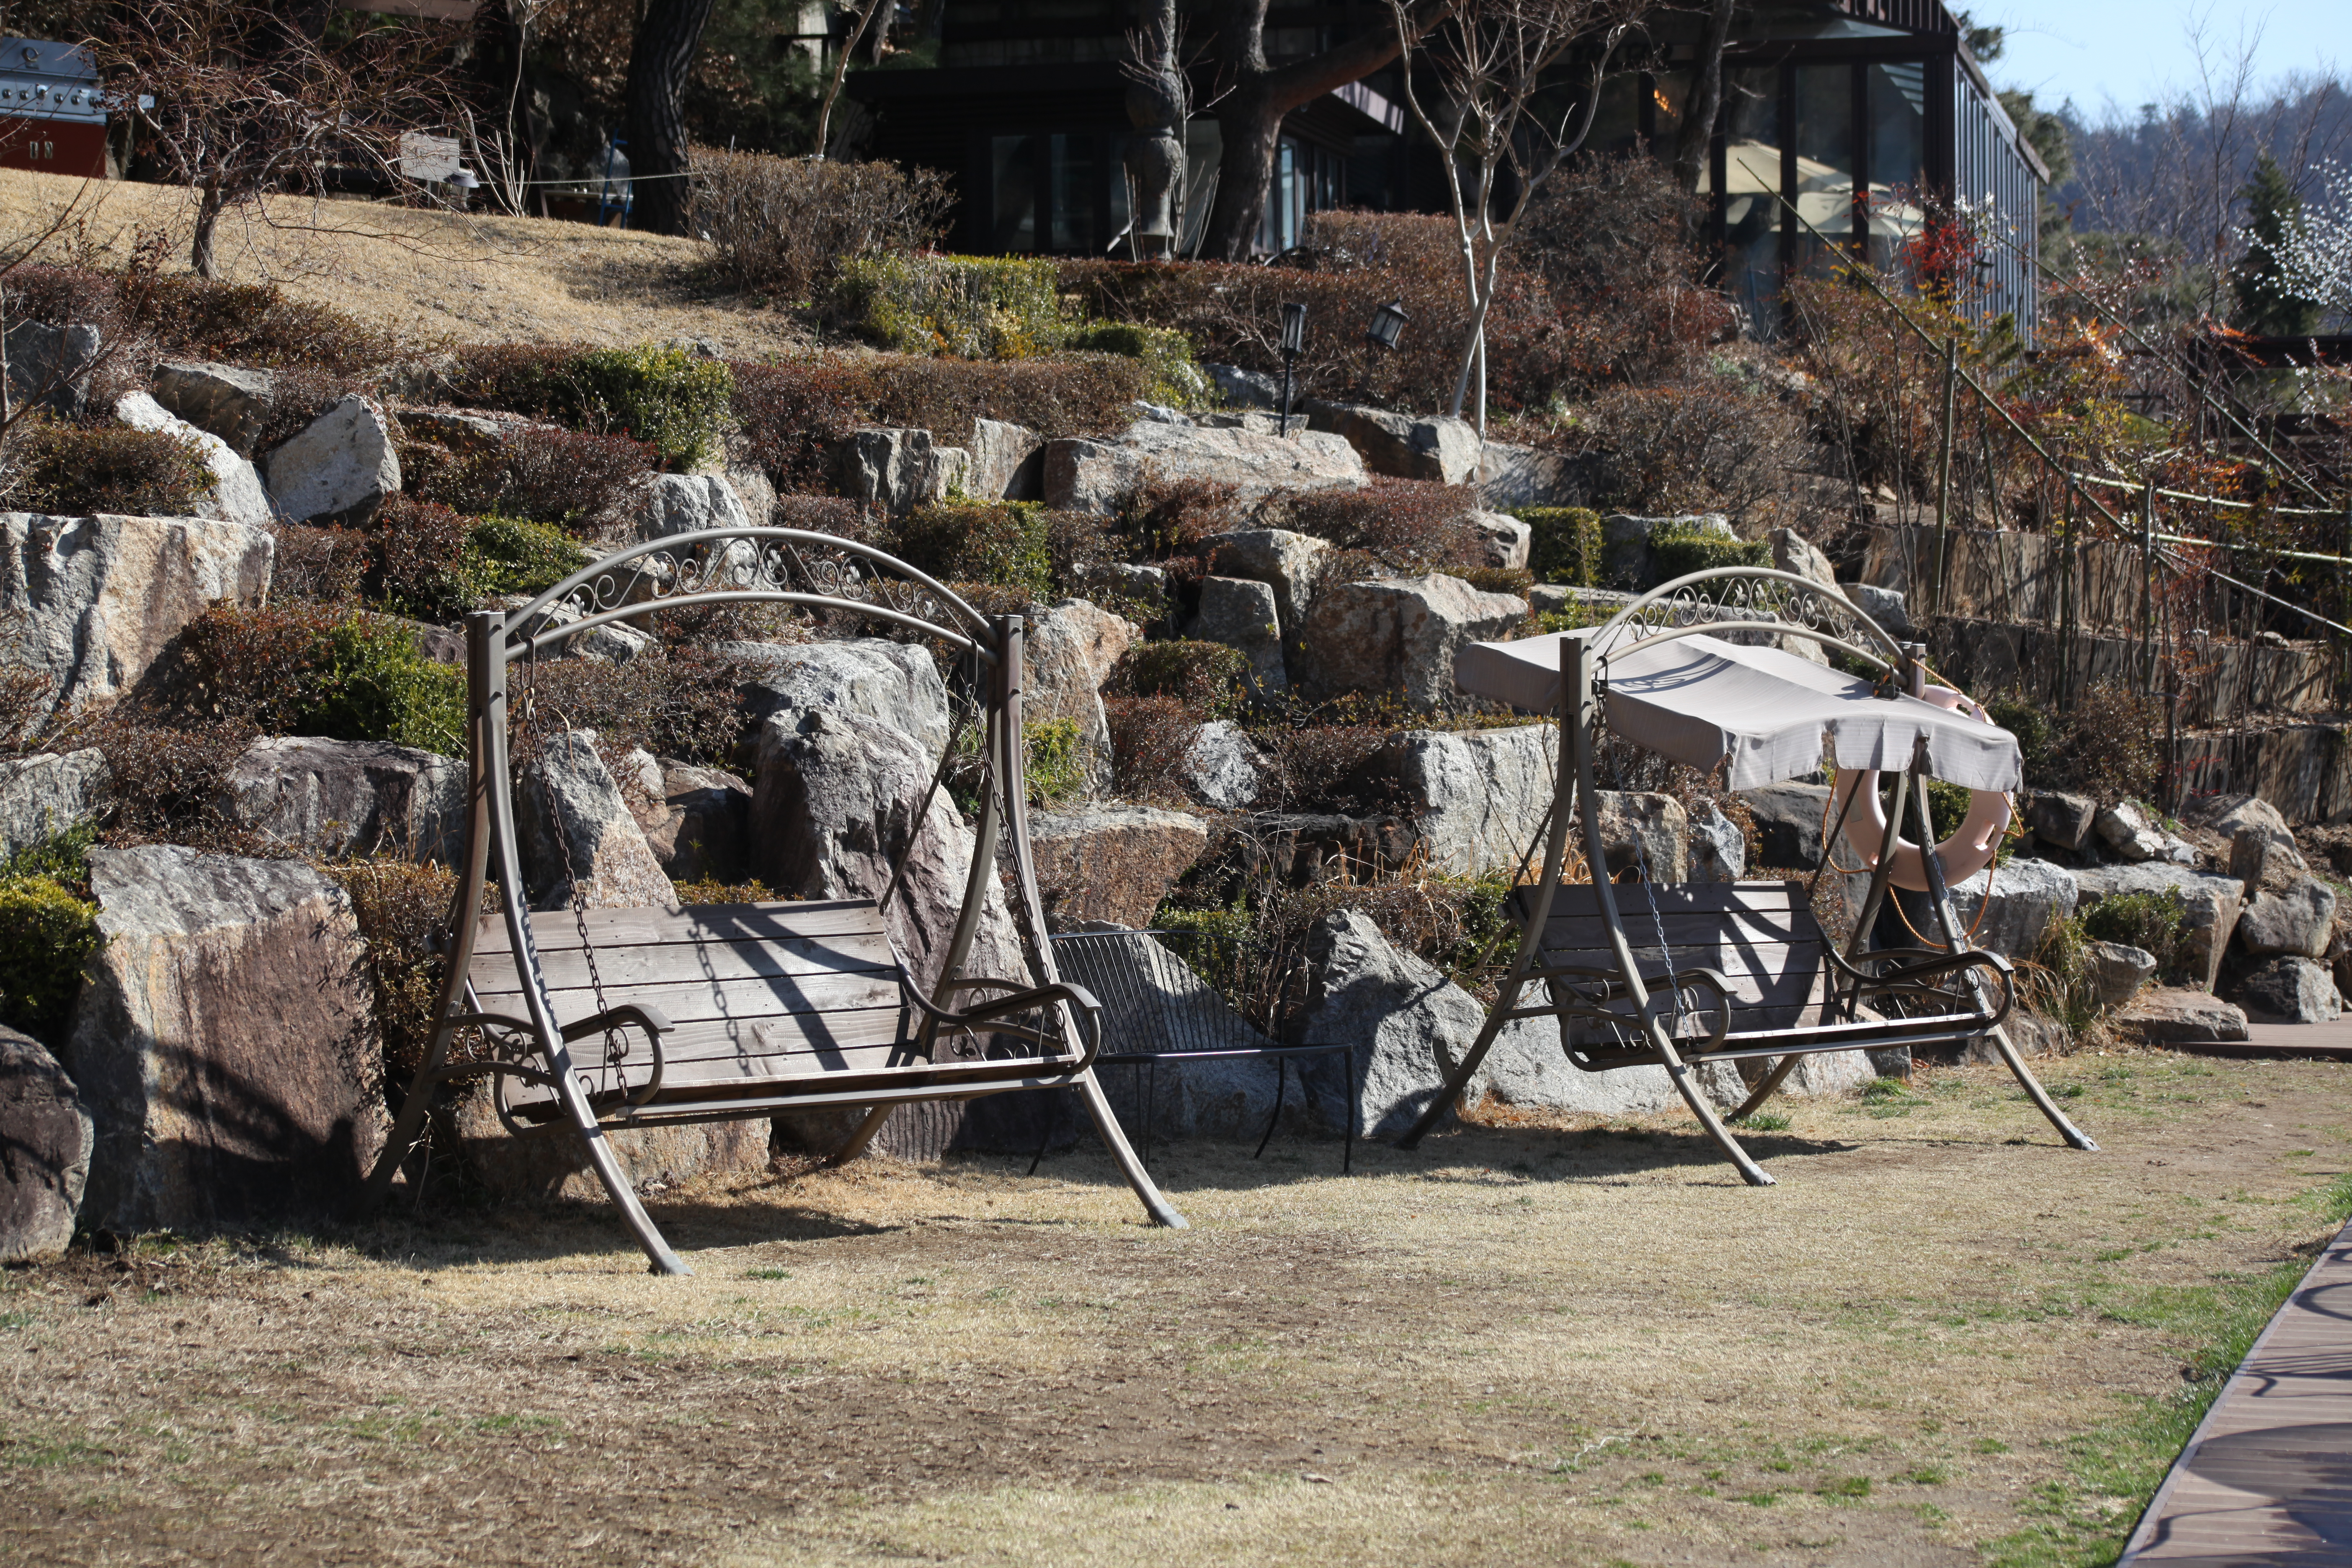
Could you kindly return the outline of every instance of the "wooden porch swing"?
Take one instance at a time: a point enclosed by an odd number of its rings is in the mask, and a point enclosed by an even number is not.
[[[858,1106],[867,1114],[834,1159],[860,1153],[898,1104],[1034,1089],[1075,1088],[1152,1221],[1185,1226],[1137,1160],[1094,1077],[1101,1014],[1095,997],[1056,973],[1032,858],[1024,778],[1022,618],[983,616],[940,583],[869,546],[803,531],[753,527],[701,531],[635,545],[575,574],[519,610],[467,617],[469,816],[436,1027],[366,1192],[378,1204],[421,1139],[434,1095],[446,1083],[488,1077],[500,1121],[517,1136],[573,1136],[658,1273],[690,1274],[644,1210],[605,1137],[610,1130],[771,1117],[781,1110]],[[658,610],[754,602],[849,612],[939,639],[969,659],[983,697],[981,805],[960,914],[929,994],[915,983],[885,922],[963,728],[961,715],[878,899],[590,910],[575,879],[568,931],[541,931],[526,903],[509,763],[509,668],[594,627]],[[963,973],[996,868],[1000,836],[1013,864],[1026,975],[984,979]],[[493,877],[504,894],[499,913],[485,915],[485,889]]]
[[[2000,954],[1970,949],[1949,900],[1948,866],[1964,877],[1989,861],[2020,779],[2018,744],[1954,690],[1929,685],[1919,645],[1900,645],[1835,590],[1785,572],[1735,566],[1692,574],[1642,595],[1601,627],[1465,648],[1454,669],[1463,689],[1527,710],[1560,715],[1560,751],[1539,879],[1517,888],[1511,907],[1519,942],[1477,1040],[1401,1145],[1413,1147],[1457,1100],[1507,1022],[1556,1017],[1569,1061],[1587,1072],[1661,1065],[1702,1125],[1749,1184],[1773,1183],[1734,1138],[1693,1071],[1704,1061],[1764,1065],[1733,1121],[1753,1113],[1808,1054],[1991,1041],[2027,1094],[2070,1146],[2095,1151],[2033,1078],[2000,1026],[2013,1005],[2011,967]],[[1844,952],[1829,942],[1811,910],[1811,883],[1774,880],[1661,887],[1638,865],[1640,907],[1626,920],[1605,852],[1595,775],[1596,735],[1604,724],[1620,739],[1747,788],[1818,767],[1825,734],[1837,756],[1839,822],[1825,834],[1823,867],[1840,831],[1862,852],[1873,878]],[[1928,894],[1935,931],[1914,946],[1868,949],[1871,931],[1896,885]],[[1931,775],[1971,787],[1979,802],[1963,829],[1938,846],[1923,780]],[[1803,638],[1874,671],[1874,679],[1851,677],[1766,643]],[[1591,883],[1563,885],[1571,825],[1578,823]],[[1896,768],[1893,810],[1877,823],[1877,771]],[[1539,983],[1545,1001],[1523,1007],[1522,994]],[[1916,846],[1901,837],[1906,816],[1920,833]],[[1861,822],[1879,828],[1874,843],[1856,831]]]

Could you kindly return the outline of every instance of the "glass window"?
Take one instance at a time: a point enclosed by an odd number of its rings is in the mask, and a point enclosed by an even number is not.
[[[1843,248],[1853,231],[1854,156],[1853,68],[1848,64],[1795,67],[1795,149],[1797,159],[1797,192],[1793,199],[1802,220],[1797,226],[1796,253],[1800,268],[1817,272],[1825,270],[1832,259],[1823,254],[1825,245]]]
[[[1062,254],[1093,249],[1093,221],[1096,205],[1095,137],[1083,134],[1055,134],[1051,137],[1051,249]]]
[[[1731,68],[1725,73],[1723,111],[1726,141],[1725,216],[1727,280],[1755,331],[1765,332],[1777,313],[1771,306],[1779,292],[1781,210],[1776,198],[1781,170],[1778,68]]]
[[[1222,152],[1222,132],[1216,121],[1209,119],[1191,119],[1185,127],[1186,167],[1181,254],[1187,257],[1196,254],[1211,213],[1211,202]]]
[[[1000,252],[1026,252],[1036,250],[1034,159],[1036,137],[1000,136],[992,139],[993,247]]]
[[[1690,76],[1688,72],[1675,72],[1644,78],[1654,116],[1654,128],[1651,142],[1652,151],[1664,159],[1671,160],[1679,134],[1682,117],[1688,102]]]
[[[1864,76],[1869,132],[1867,165],[1870,184],[1866,217],[1871,262],[1883,269],[1894,267],[1903,246],[1918,234],[1925,222],[1919,200],[1924,173],[1925,120],[1925,65],[1920,62],[1872,63]]]
[[[1640,142],[1640,104],[1644,89],[1641,76],[1622,72],[1605,79],[1585,148],[1601,153],[1620,153],[1634,151]]]

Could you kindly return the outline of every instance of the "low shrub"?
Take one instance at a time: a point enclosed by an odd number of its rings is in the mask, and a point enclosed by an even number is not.
[[[0,756],[39,749],[38,741],[49,726],[54,681],[46,672],[0,664]]]
[[[1094,322],[1068,333],[1063,346],[1073,351],[1114,354],[1139,362],[1150,370],[1152,381],[1150,395],[1153,401],[1186,407],[1199,406],[1210,401],[1211,384],[1197,363],[1192,345],[1181,331],[1130,322]]]
[[[391,499],[380,513],[369,536],[370,556],[362,584],[368,595],[405,614],[430,619],[452,620],[475,607],[492,590],[490,574],[471,547],[474,522],[449,507],[403,494]]]
[[[0,874],[0,1024],[16,1028],[53,1047],[62,1047],[72,1005],[79,991],[85,963],[103,945],[94,901],[78,896],[54,876],[40,873]]]
[[[747,670],[741,663],[698,647],[666,647],[656,643],[619,667],[591,659],[560,658],[516,668],[515,685],[529,688],[541,711],[560,717],[562,726],[595,730],[608,755],[640,746],[652,753],[704,765],[732,766],[748,726],[735,693]],[[535,743],[528,732],[518,735],[518,756]]]
[[[1372,764],[1408,721],[1395,699],[1356,695],[1292,715],[1289,723],[1264,727],[1253,736],[1275,763],[1258,798],[1262,809],[1331,811],[1356,816],[1392,813],[1397,804],[1394,781]]]
[[[593,562],[595,557],[562,529],[542,523],[494,516],[474,525],[467,536],[467,548],[475,566],[471,572],[492,594],[536,595]]]
[[[1288,496],[1284,502],[1289,528],[1327,540],[1343,549],[1367,552],[1391,569],[1410,574],[1474,569],[1486,563],[1486,541],[1467,521],[1475,506],[1475,492],[1468,487],[1450,487],[1424,481],[1379,478],[1361,489],[1314,491]]]
[[[404,1090],[429,1049],[446,965],[434,948],[446,925],[456,889],[457,874],[436,864],[420,866],[402,858],[382,858],[330,864],[323,868],[349,895],[364,948],[361,969],[370,989],[373,1017],[382,1041],[383,1080],[394,1092]]]
[[[827,355],[763,365],[738,365],[732,410],[739,431],[735,449],[744,460],[760,464],[780,492],[824,489],[831,483],[833,449],[850,431],[864,426],[926,428],[945,444],[966,444],[979,416],[1019,424],[1048,438],[1104,436],[1124,428],[1133,416],[1133,402],[1151,391],[1150,371],[1140,362],[1112,355],[1083,354],[1005,362],[870,354],[855,356]]]
[[[217,483],[201,448],[168,432],[142,430],[116,424],[81,425],[35,417],[23,423],[8,441],[6,489],[9,504],[18,510],[64,515],[104,513],[152,516],[186,516],[214,495]]]
[[[1068,330],[1053,261],[1030,258],[899,253],[856,258],[842,266],[832,308],[847,325],[877,344],[898,353],[1000,360],[1033,358],[1060,347]]]
[[[1211,539],[1250,525],[1255,510],[1234,486],[1198,478],[1170,481],[1149,479],[1128,501],[1120,515],[1120,530],[1148,554],[1162,559],[1181,578],[1194,579],[1205,574],[1206,566],[1201,556]]]
[[[2060,710],[2037,694],[2011,690],[1985,700],[1989,716],[2019,739],[2023,776],[2032,785],[2085,794],[2101,800],[2156,798],[2162,780],[2163,697],[2143,693],[2127,685],[2099,682],[2076,694],[2072,709]]]
[[[1527,568],[1483,566],[1465,569],[1456,574],[1472,586],[1485,592],[1526,597],[1534,584],[1534,574]]]
[[[1077,793],[1085,784],[1087,755],[1076,721],[1064,718],[1024,724],[1023,731],[1026,779],[1031,803],[1039,806],[1052,806]]]
[[[357,597],[370,568],[374,543],[369,535],[354,529],[279,524],[270,576],[273,598],[302,602],[334,603]]]
[[[473,514],[496,514],[577,530],[586,529],[621,510],[635,480],[656,468],[658,455],[653,444],[625,437],[531,425],[515,433],[509,439],[440,461],[409,489],[421,497]]]
[[[1176,639],[1134,644],[1120,658],[1105,688],[1109,690],[1135,697],[1171,698],[1189,702],[1204,711],[1216,704],[1229,701],[1246,688],[1250,660],[1238,649],[1214,642]]]
[[[1570,448],[1603,454],[1601,492],[1615,509],[1644,516],[1721,512],[1755,531],[1778,521],[1788,500],[1786,475],[1806,453],[1807,437],[1801,418],[1768,389],[1733,377],[1709,377],[1690,384],[1612,389],[1600,396],[1558,435]]]
[[[1052,514],[1034,502],[945,502],[919,508],[891,525],[888,550],[907,563],[943,582],[978,582],[1019,588],[1035,595],[1051,592],[1053,573],[1049,542]]]
[[[1588,587],[1598,586],[1602,557],[1601,519],[1598,512],[1582,507],[1531,507],[1517,510],[1514,514],[1531,529],[1529,565],[1538,582]]]
[[[906,170],[892,163],[795,159],[701,148],[694,155],[691,226],[707,237],[715,252],[711,269],[721,280],[743,289],[805,302],[834,280],[845,261],[871,256],[927,250],[938,243],[953,198],[943,177],[930,170]]]
[[[279,369],[304,365],[349,376],[392,363],[402,352],[398,338],[328,305],[293,300],[274,284],[234,283],[169,272],[136,262],[122,272],[33,263],[14,268],[5,280],[5,311],[8,321],[37,320],[54,325],[86,323],[99,326],[106,342],[142,338],[146,346],[163,354]]]
[[[317,608],[279,606],[263,609],[215,607],[197,618],[184,636],[181,664],[173,679],[179,705],[208,720],[244,721],[266,732],[319,735],[349,741],[386,741],[452,755],[462,747],[466,679],[460,668],[435,663],[420,650],[410,629],[383,616]]]
[[[228,771],[261,731],[249,719],[177,715],[163,722],[152,713],[134,713],[117,709],[93,737],[108,763],[110,803],[105,825],[109,843],[167,842],[231,853],[269,853],[274,847],[252,845],[247,835],[226,821],[220,807]]]
[[[2120,943],[2143,949],[2157,957],[2161,973],[2172,970],[2181,959],[2180,945],[2189,922],[2184,898],[2178,887],[2158,890],[2111,895],[2089,906],[2079,917],[2084,935],[2090,940]]]
[[[568,368],[579,398],[576,416],[593,432],[626,434],[652,446],[667,465],[688,469],[717,447],[734,390],[731,371],[724,362],[703,358],[685,348],[642,345],[634,348],[597,350],[580,354]]]
[[[1184,765],[1188,752],[1198,737],[1202,722],[1199,708],[1193,700],[1177,697],[1108,695],[1104,698],[1112,760],[1112,790],[1123,798],[1147,804],[1181,804],[1188,798],[1184,782]]]
[[[1772,550],[1768,541],[1744,541],[1692,525],[1669,524],[1654,528],[1648,538],[1655,574],[1662,583],[1700,571],[1734,566],[1770,566]]]

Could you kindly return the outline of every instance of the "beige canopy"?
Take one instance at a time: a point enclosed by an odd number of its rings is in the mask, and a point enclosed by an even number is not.
[[[2009,731],[1916,698],[1877,696],[1873,683],[1774,648],[1740,646],[1702,633],[1677,638],[1620,642],[1604,658],[1597,678],[1605,688],[1607,721],[1616,733],[1640,746],[1705,771],[1728,761],[1728,788],[1742,789],[1811,773],[1821,766],[1824,733],[1841,768],[1898,769],[1908,765],[1918,739],[1926,737],[1930,774],[1966,788],[2011,791],[2022,783],[2019,744]],[[1538,713],[1556,713],[1559,708],[1560,640],[1592,636],[1589,628],[1508,642],[1470,644],[1455,657],[1455,681],[1465,691]]]

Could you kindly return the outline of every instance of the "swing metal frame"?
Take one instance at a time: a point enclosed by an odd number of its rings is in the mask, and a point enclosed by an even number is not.
[[[1058,974],[1039,894],[1024,795],[1022,617],[984,616],[942,584],[869,545],[800,530],[739,526],[673,535],[622,550],[568,577],[520,609],[467,616],[468,818],[434,1033],[365,1191],[369,1204],[381,1205],[399,1170],[422,1145],[432,1104],[446,1085],[488,1077],[499,1118],[511,1134],[572,1134],[657,1274],[691,1274],[646,1212],[610,1145],[611,1131],[761,1117],[795,1110],[863,1106],[867,1114],[832,1159],[856,1158],[900,1104],[1034,1089],[1074,1089],[1153,1223],[1185,1227],[1130,1148],[1093,1073],[1102,1034],[1097,999]],[[510,669],[599,626],[670,610],[752,603],[847,613],[937,639],[971,661],[984,691],[981,801],[963,900],[932,988],[917,985],[881,921],[953,758],[955,735],[913,816],[889,885],[877,900],[720,906],[723,919],[661,910],[594,910],[608,960],[635,938],[689,953],[709,975],[722,947],[766,975],[763,951],[821,946],[827,931],[888,945],[876,973],[897,979],[898,1032],[882,1062],[864,1045],[859,1063],[825,1037],[823,1013],[790,1014],[761,1027],[803,1028],[797,1066],[719,1083],[680,1081],[663,1038],[678,1029],[660,1007],[597,975],[590,912],[573,911],[596,1011],[562,1022],[524,889],[509,752]],[[1013,910],[1028,974],[1014,980],[964,974],[1003,844],[1013,873]],[[519,994],[521,1016],[484,1006],[481,991]],[[488,1049],[453,1060],[460,1037],[473,1034]],[[604,1060],[584,1063],[575,1046],[604,1039]],[[500,913],[484,917],[490,882],[503,889]]]
[[[1727,567],[1690,574],[1638,596],[1596,632],[1560,638],[1559,752],[1552,802],[1539,834],[1545,851],[1539,879],[1509,903],[1519,938],[1476,1040],[1400,1145],[1413,1148],[1457,1103],[1507,1023],[1556,1017],[1570,1062],[1588,1072],[1660,1065],[1703,1128],[1748,1185],[1773,1185],[1773,1178],[1739,1145],[1695,1071],[1704,1062],[1767,1060],[1770,1065],[1729,1121],[1746,1119],[1775,1093],[1805,1055],[1956,1044],[1987,1037],[2030,1098],[2070,1147],[2095,1152],[2098,1145],[2065,1117],[2023,1062],[2002,1026],[2013,1002],[2011,967],[2001,955],[1969,948],[1944,881],[1925,786],[1926,738],[1894,781],[1895,802],[1863,904],[1843,953],[1823,940],[1818,1021],[1792,1028],[1733,1029],[1734,987],[1715,967],[1675,964],[1672,949],[1703,944],[1668,938],[1654,886],[1643,883],[1657,929],[1659,967],[1645,970],[1636,958],[1607,868],[1595,765],[1596,733],[1606,720],[1606,667],[1612,652],[1696,636],[1748,633],[1807,640],[1874,671],[1881,689],[1920,696],[1927,679],[1921,646],[1900,644],[1836,590],[1793,574],[1759,567]],[[1870,934],[1890,894],[1895,847],[1908,818],[1919,834],[1940,947],[1867,949]],[[1588,896],[1605,939],[1606,966],[1549,963],[1546,941],[1563,891],[1580,904]],[[1686,895],[1673,917],[1685,931],[1732,927],[1741,890],[1783,889],[1791,900],[1810,890],[1805,883],[1733,883],[1712,910]],[[1591,884],[1563,887],[1571,830],[1579,827]],[[1597,1049],[1572,1039],[1572,1020],[1609,1028],[1620,1044]],[[1686,1020],[1714,1013],[1705,1037],[1675,1039]],[[1522,994],[1540,984],[1549,1000],[1523,1007]],[[1833,859],[1831,837],[1824,836],[1823,871]],[[1810,908],[1791,911],[1811,926]]]

